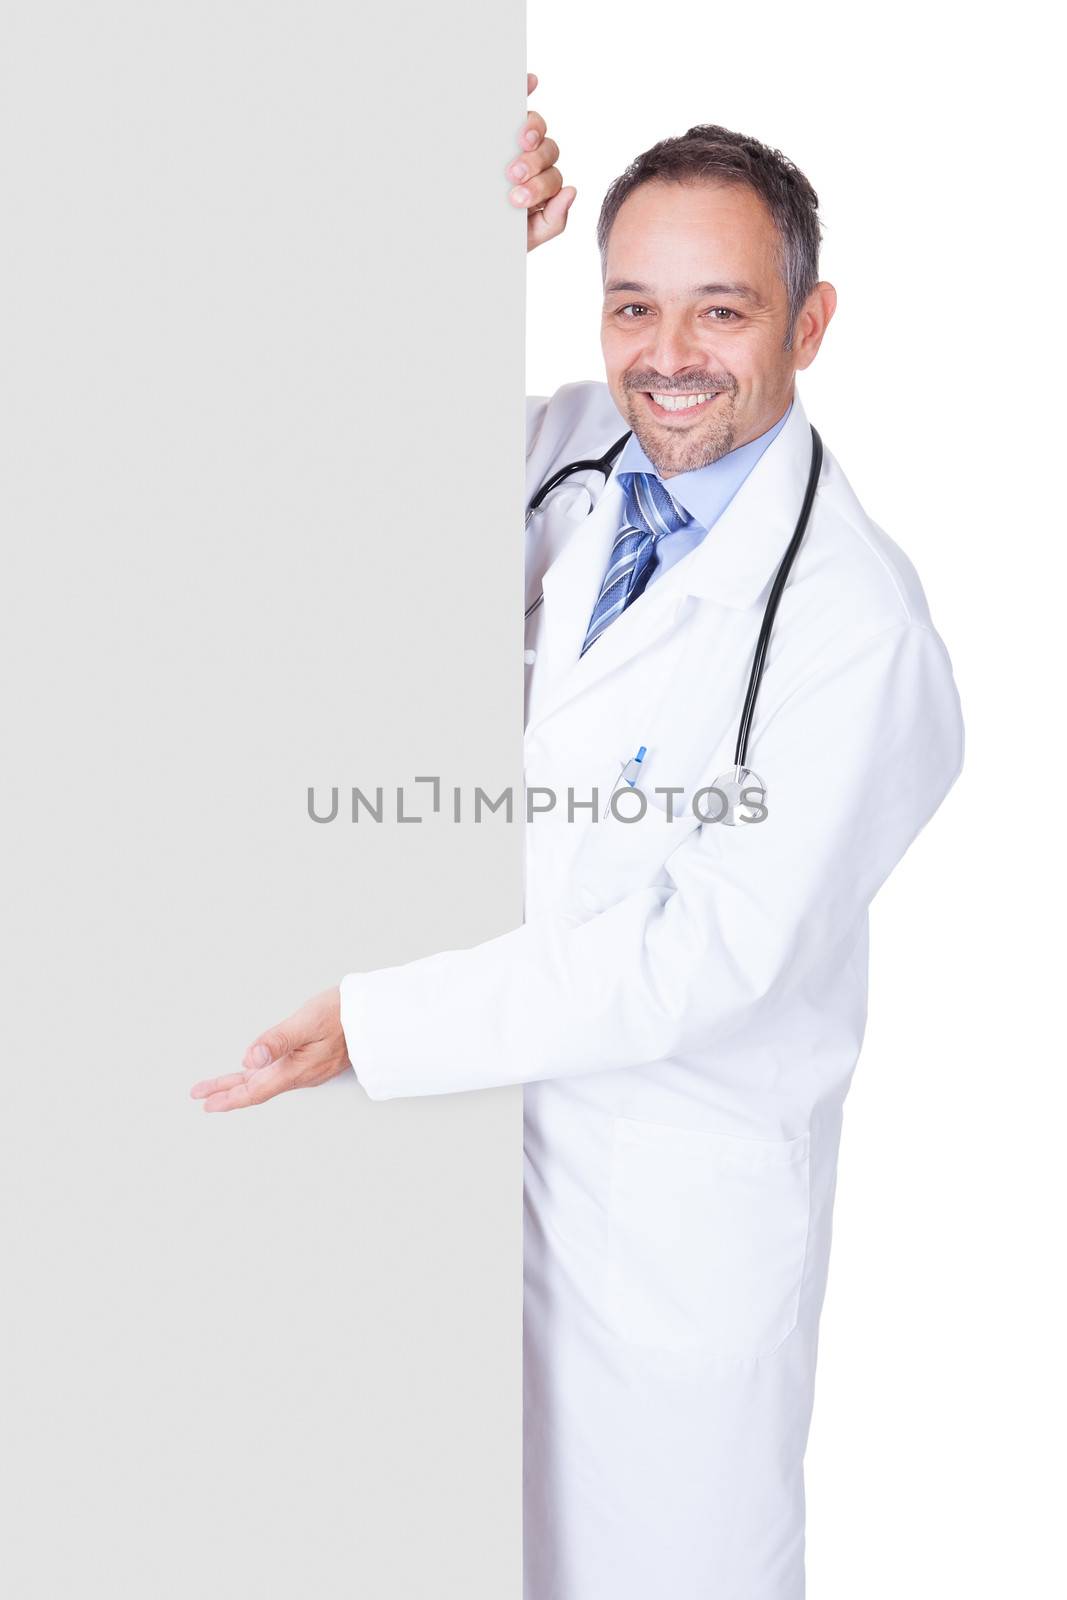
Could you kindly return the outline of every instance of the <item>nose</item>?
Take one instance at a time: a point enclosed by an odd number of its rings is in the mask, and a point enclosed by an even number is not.
[[[644,353],[645,362],[666,378],[681,376],[689,369],[701,372],[706,366],[707,354],[702,348],[689,318],[683,314],[675,316],[663,313]]]

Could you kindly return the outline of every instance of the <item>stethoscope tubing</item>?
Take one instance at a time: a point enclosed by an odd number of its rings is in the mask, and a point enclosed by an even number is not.
[[[810,467],[803,500],[793,533],[773,579],[756,644],[740,721],[735,749],[735,768],[745,768],[750,731],[774,622],[780,599],[809,521],[821,473],[824,452],[822,440],[814,426],[810,426],[812,445]],[[600,457],[571,462],[552,474],[533,496],[526,510],[526,526],[547,495],[573,474],[587,470],[599,471],[607,479],[616,458],[630,436],[628,430]],[[527,620],[543,601],[543,589],[523,614]]]
[[[601,457],[576,461],[566,465],[547,479],[530,501],[525,514],[525,525],[528,526],[531,517],[549,494],[572,474],[587,470],[598,471],[607,479],[616,458],[629,438],[631,430],[627,430]],[[524,620],[528,620],[532,613],[543,603],[543,590],[524,611]]]
[[[745,699],[739,725],[735,754],[735,767],[745,767],[750,729],[774,621],[780,598],[806,530],[816,493],[823,460],[823,444],[817,430],[811,425],[812,446],[810,467],[802,505],[792,537],[776,572],[768,598],[756,646]]]

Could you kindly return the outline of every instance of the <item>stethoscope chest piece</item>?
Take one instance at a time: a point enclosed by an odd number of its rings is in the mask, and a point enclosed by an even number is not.
[[[761,778],[748,767],[734,766],[716,779],[710,792],[703,797],[700,809],[706,821],[723,823],[729,826],[744,826],[762,819],[766,812],[766,789]]]

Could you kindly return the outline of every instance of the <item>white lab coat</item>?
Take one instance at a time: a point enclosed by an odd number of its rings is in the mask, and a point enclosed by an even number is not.
[[[794,527],[809,468],[810,427],[798,397],[787,422],[700,546],[667,571],[578,658],[620,516],[621,488],[590,472],[562,486],[527,532],[527,604],[544,578],[545,603],[527,623],[526,785],[555,789],[558,804],[527,827],[525,923],[488,943],[342,979],[342,1021],[355,1073],[372,1100],[524,1083],[524,1600],[800,1600],[804,1592],[804,1453],[813,1398],[817,1329],[827,1273],[842,1105],[865,1031],[869,902],[961,771],[964,732],[951,667],[911,561],[866,515],[828,450],[809,527],[779,607],[749,746],[749,764],[767,784],[767,819],[738,828],[698,820],[690,797],[728,768],[768,586]],[[603,382],[574,382],[529,403],[528,496],[562,462],[601,454],[627,428]],[[602,806],[624,760],[647,745],[641,788],[682,787],[673,821],[653,803],[637,823],[566,816],[568,786],[579,803],[597,785]]]

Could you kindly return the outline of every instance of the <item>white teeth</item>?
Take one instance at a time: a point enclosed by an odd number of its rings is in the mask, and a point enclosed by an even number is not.
[[[675,411],[686,409],[709,400],[714,397],[715,391],[703,394],[695,395],[673,394],[652,394],[652,398],[664,409]]]

